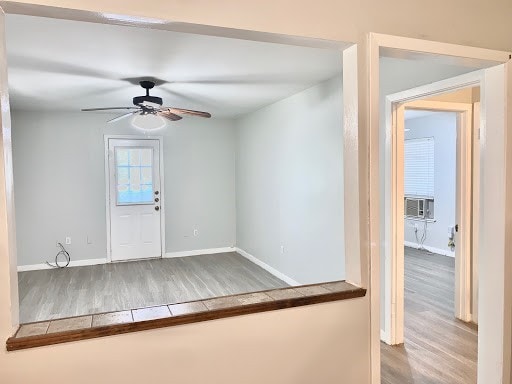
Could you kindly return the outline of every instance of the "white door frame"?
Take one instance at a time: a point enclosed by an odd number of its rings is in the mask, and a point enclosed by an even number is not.
[[[474,123],[473,128],[473,155],[472,159],[473,167],[472,171],[473,185],[473,194],[472,211],[473,217],[480,217],[480,200],[479,191],[476,187],[480,185],[480,167],[475,165],[480,164],[480,123],[481,119],[480,112],[480,101],[473,103],[473,119]],[[472,220],[471,225],[472,236],[471,241],[472,252],[471,257],[472,268],[471,272],[472,276],[472,284],[471,289],[472,293],[471,308],[471,321],[478,325],[478,274],[479,252],[479,238],[478,234],[480,233],[479,224],[479,220]]]
[[[477,63],[495,67],[486,71],[485,80],[481,85],[482,97],[480,154],[482,159],[481,166],[481,185],[485,186],[480,192],[481,219],[480,226],[480,255],[486,254],[486,265],[482,263],[483,256],[479,258],[479,336],[478,384],[510,383],[512,297],[512,293],[506,290],[512,286],[512,279],[504,279],[512,274],[512,260],[505,255],[512,250],[512,219],[505,216],[504,207],[512,207],[512,167],[508,166],[506,160],[512,158],[512,139],[508,132],[512,130],[512,118],[507,118],[512,112],[510,98],[512,94],[512,65],[507,64],[512,55],[508,52],[374,33],[370,33],[364,43],[364,51],[359,58],[361,67],[366,71],[361,83],[366,85],[361,99],[367,109],[360,116],[362,141],[359,146],[360,157],[369,159],[368,174],[362,174],[369,182],[361,184],[360,199],[368,199],[369,239],[368,244],[363,244],[369,249],[370,297],[371,314],[370,325],[371,351],[371,384],[380,384],[381,374],[380,344],[381,330],[380,308],[381,302],[381,265],[380,202],[381,192],[379,166],[380,150],[380,100],[379,61],[381,53],[388,51],[399,52],[401,57],[433,56],[437,59],[449,59],[452,64]],[[487,122],[485,117],[486,107],[490,110]],[[490,130],[486,130],[485,122],[489,123]],[[489,302],[484,306],[483,297]]]
[[[391,266],[385,282],[385,289],[390,300],[385,302],[385,330],[382,337],[386,343],[394,345],[404,343],[404,205],[403,201],[404,193],[404,109],[429,110],[452,112],[457,112],[457,163],[456,196],[456,222],[461,230],[457,233],[455,269],[455,317],[465,321],[471,321],[471,237],[472,183],[472,122],[473,104],[422,100],[426,95],[430,96],[440,86],[445,88],[440,92],[445,93],[446,83],[441,84],[436,83],[429,85],[386,96],[386,136],[391,138],[391,192],[389,196],[391,208],[388,223],[391,227]],[[458,84],[456,78],[448,80],[454,85]],[[480,76],[477,72],[474,79],[477,83]],[[467,77],[463,77],[462,82],[467,85]]]
[[[161,242],[161,247],[162,257],[166,254],[165,241],[165,211],[164,176],[163,145],[164,143],[163,136],[128,135],[104,135],[105,183],[106,224],[107,236],[107,262],[112,262],[111,241],[110,193],[109,151],[109,139],[145,140],[159,140],[160,182],[160,220]]]

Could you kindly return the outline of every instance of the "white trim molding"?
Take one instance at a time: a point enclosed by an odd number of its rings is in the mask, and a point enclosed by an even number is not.
[[[298,286],[302,285],[302,284],[284,274],[262,261],[246,251],[240,248],[236,247],[235,251],[250,261],[264,269],[279,279],[285,282],[291,286]]]
[[[391,344],[391,340],[389,332],[385,332],[387,331],[381,328],[380,333],[381,341],[385,342],[387,344]]]
[[[391,212],[386,217],[388,229],[385,233],[385,243],[390,245],[384,247],[386,270],[385,288],[384,323],[393,345],[402,344],[404,339],[404,244],[419,248],[415,243],[406,244],[404,237],[404,172],[403,168],[404,158],[404,118],[405,108],[417,110],[429,110],[457,112],[457,176],[455,181],[456,187],[456,219],[462,228],[456,235],[457,248],[453,254],[455,258],[455,317],[465,321],[470,321],[470,307],[471,277],[470,273],[471,257],[471,239],[470,234],[472,187],[471,169],[472,143],[472,104],[421,100],[428,96],[445,93],[448,89],[453,90],[467,88],[468,84],[479,85],[483,78],[483,71],[478,71],[385,96],[386,135],[390,139],[386,146],[386,153],[391,154],[390,161],[385,163],[385,173],[390,175],[390,182],[384,184],[384,191],[386,211]],[[425,246],[427,250],[449,256],[448,252],[441,249]]]
[[[167,252],[164,254],[164,258],[170,258],[194,256],[201,255],[222,253],[235,252],[235,247],[223,247],[221,248],[201,249],[197,250],[174,252]],[[110,263],[107,258],[95,258],[97,259],[72,260],[67,267],[89,266]],[[54,268],[45,263],[40,264],[22,265],[17,267],[17,271],[20,272],[40,270],[54,269]],[[143,259],[127,260],[125,261],[137,261]],[[113,262],[117,264],[117,261]],[[126,262],[124,261],[118,261],[121,262]]]
[[[164,254],[164,258],[174,258],[183,257],[196,256],[210,254],[227,253],[236,251],[235,247],[222,247],[220,248],[200,249],[196,250],[184,251],[171,252],[167,252]]]
[[[96,259],[90,259],[71,261],[67,267],[68,268],[70,267],[87,266],[104,264],[108,263],[106,258],[98,258]],[[33,271],[38,270],[55,269],[55,267],[52,267],[45,263],[41,263],[43,264],[21,265],[17,267],[17,272]]]
[[[454,258],[455,257],[455,253],[454,251],[450,251],[439,248],[433,247],[426,245],[421,246],[426,250],[432,253],[445,256]],[[420,249],[420,247],[416,243],[408,241],[404,241],[404,246],[416,249]]]

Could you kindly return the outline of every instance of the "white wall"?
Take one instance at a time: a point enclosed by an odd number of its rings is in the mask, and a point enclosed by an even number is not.
[[[104,171],[104,134],[142,134],[125,120],[111,125],[105,123],[112,115],[89,113],[49,113],[14,111],[12,115],[13,149],[17,231],[18,265],[40,264],[53,258],[57,252],[56,241],[63,241],[66,236],[72,237],[72,244],[67,246],[73,260],[106,258],[105,180]],[[231,246],[235,245],[235,183],[234,179],[235,133],[232,120],[186,118],[156,133],[164,136],[164,153],[166,225],[166,251],[170,252]],[[193,237],[193,228],[199,229],[199,236]],[[87,236],[92,243],[87,245]]]
[[[428,137],[433,137],[435,142],[434,163],[434,222],[427,223],[427,234],[424,245],[432,251],[451,256],[455,255],[448,246],[448,226],[455,226],[456,204],[456,145],[457,135],[456,131],[457,117],[456,113],[443,112],[423,117],[409,119],[405,121],[405,128],[410,130],[405,132],[405,140]],[[414,225],[418,225],[418,236],[420,240],[424,230],[424,222],[406,219],[404,224],[404,242],[417,244],[414,232]]]
[[[255,314],[82,341],[15,352],[0,351],[0,381],[4,384],[59,384],[64,383],[83,384],[138,383],[221,384],[309,384],[313,383],[332,384],[338,383],[365,384],[369,382],[368,298],[355,299]]]
[[[243,117],[237,121],[238,137],[236,170],[237,190],[237,246],[302,284],[342,279],[344,275],[343,172],[342,83],[341,77],[337,77]]]

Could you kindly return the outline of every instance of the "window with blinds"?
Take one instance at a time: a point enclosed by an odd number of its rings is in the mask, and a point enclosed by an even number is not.
[[[405,140],[404,153],[404,194],[408,197],[415,197],[434,198],[434,158],[435,142],[433,137],[421,138]]]

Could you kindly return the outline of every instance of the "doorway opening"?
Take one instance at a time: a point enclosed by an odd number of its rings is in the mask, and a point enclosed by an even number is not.
[[[456,383],[476,382],[477,362],[477,318],[472,316],[478,306],[477,297],[477,250],[473,240],[475,211],[478,207],[478,179],[473,164],[478,140],[480,93],[479,87],[473,87],[410,102],[394,103],[392,124],[394,135],[393,166],[394,206],[394,252],[392,256],[395,267],[394,291],[396,300],[392,313],[390,332],[385,342],[392,345],[405,344],[398,347],[383,346],[383,380],[390,374],[395,375],[396,359],[405,354],[409,360],[417,363],[418,367],[411,366],[404,379],[422,375],[426,365],[431,366],[424,376],[444,382]]]

